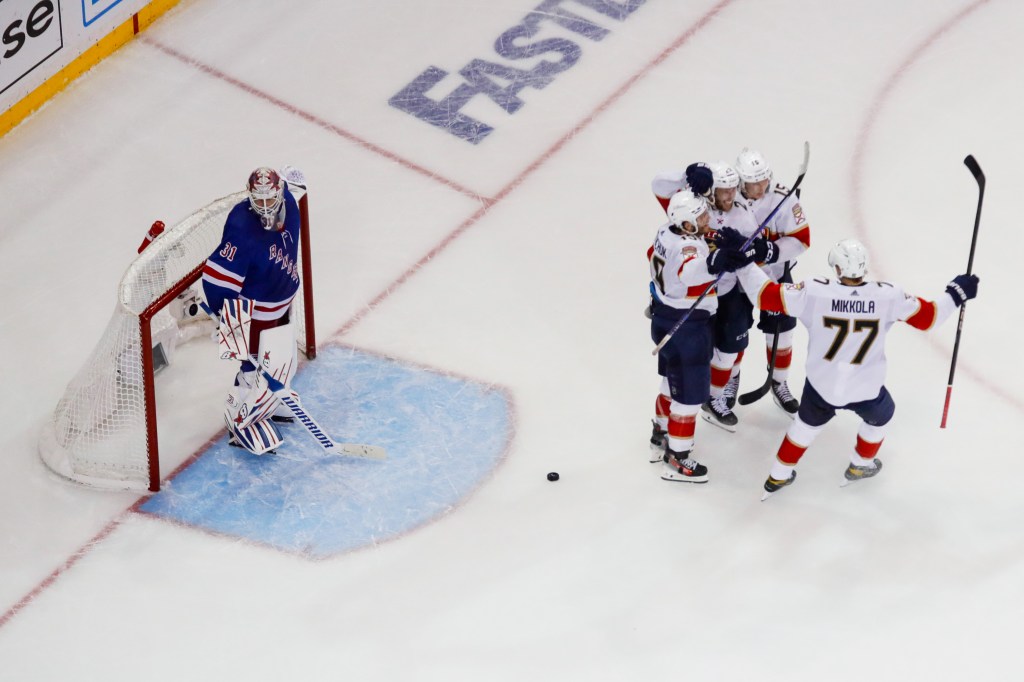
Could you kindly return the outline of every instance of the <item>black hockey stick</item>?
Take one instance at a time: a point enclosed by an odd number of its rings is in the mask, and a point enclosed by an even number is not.
[[[790,196],[797,191],[805,176],[809,160],[809,142],[805,142],[804,157],[799,174],[793,186],[780,202],[769,214],[754,233],[744,243],[740,250],[745,251],[764,229],[766,225],[775,215]],[[673,326],[657,344],[651,354],[656,356],[671,338],[688,319],[701,302],[716,285],[723,275],[719,274],[714,281],[709,284],[687,311]]]
[[[770,358],[767,369],[768,376],[763,384],[752,391],[743,394],[738,397],[737,402],[741,405],[747,405],[757,401],[766,395],[771,388],[772,384],[777,355],[779,336],[780,336],[777,329],[773,339]],[[785,267],[785,271],[780,281],[788,279],[790,268],[790,264],[787,260]]]
[[[963,161],[974,177],[979,187],[979,193],[975,220],[966,274],[970,275],[972,272],[973,262],[979,229],[985,186],[985,176],[976,160],[972,155],[968,155]],[[966,307],[966,302],[960,305],[959,318],[955,340],[942,417],[940,428],[946,428],[947,419],[958,354]]]

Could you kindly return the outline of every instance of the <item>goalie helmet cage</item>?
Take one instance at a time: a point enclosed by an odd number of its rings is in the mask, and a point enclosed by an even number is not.
[[[119,283],[116,308],[98,345],[68,386],[43,430],[39,446],[40,457],[51,470],[68,479],[99,488],[159,491],[160,473],[153,351],[153,337],[176,324],[166,307],[200,278],[206,258],[220,242],[226,217],[233,206],[246,198],[245,190],[218,200],[198,210],[159,237],[132,262]],[[302,286],[294,300],[290,316],[295,327],[298,347],[309,359],[316,357],[307,195],[303,194],[299,200],[301,226],[299,267]]]

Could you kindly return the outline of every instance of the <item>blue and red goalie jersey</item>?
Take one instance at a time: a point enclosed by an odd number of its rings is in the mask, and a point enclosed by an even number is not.
[[[254,302],[253,320],[271,321],[279,319],[286,314],[300,284],[299,263],[300,213],[296,200],[288,189],[284,187],[282,207],[276,229],[264,229],[257,214],[252,210],[248,198],[233,207],[226,220],[221,242],[207,260],[203,270],[202,282],[205,298],[211,310],[219,313],[224,299],[243,297]]]

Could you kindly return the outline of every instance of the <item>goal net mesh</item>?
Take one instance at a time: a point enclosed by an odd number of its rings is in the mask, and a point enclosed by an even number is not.
[[[224,197],[191,214],[155,240],[131,264],[120,281],[115,309],[103,336],[58,403],[41,436],[40,453],[44,462],[57,474],[79,482],[100,487],[144,490],[151,482],[151,467],[159,467],[152,454],[157,450],[150,440],[156,429],[147,428],[148,420],[155,419],[155,407],[151,404],[147,414],[147,393],[152,392],[153,341],[175,333],[178,323],[166,306],[198,280],[205,260],[221,240],[224,223],[229,210],[248,195],[243,191]],[[302,289],[294,299],[291,315],[300,349],[305,350],[305,319]]]

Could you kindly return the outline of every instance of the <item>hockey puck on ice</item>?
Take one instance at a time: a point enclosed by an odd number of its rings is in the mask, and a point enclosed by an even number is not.
[[[551,472],[547,474],[547,480],[552,481],[558,481],[559,479],[559,474],[556,472]]]

